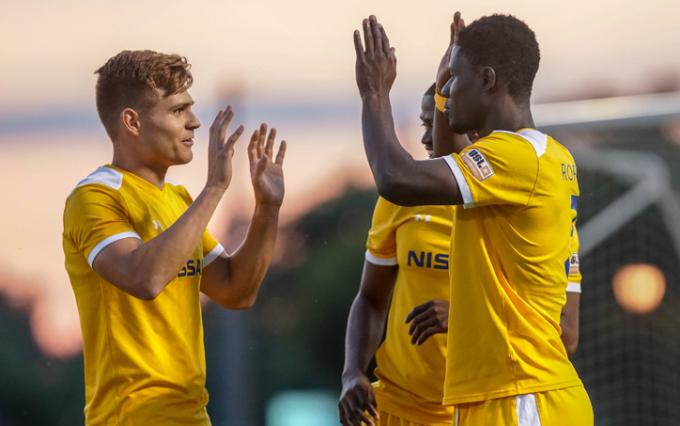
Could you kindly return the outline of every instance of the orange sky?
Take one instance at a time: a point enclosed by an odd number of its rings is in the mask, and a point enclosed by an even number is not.
[[[205,176],[205,148],[208,120],[222,97],[219,88],[241,84],[251,107],[247,122],[251,131],[258,120],[270,120],[290,143],[286,167],[287,191],[285,214],[290,217],[301,212],[347,179],[369,182],[361,144],[359,103],[355,92],[352,32],[369,12],[378,14],[397,49],[399,75],[393,93],[402,136],[411,142],[412,152],[417,153],[419,95],[430,82],[448,36],[448,21],[454,9],[442,8],[447,2],[342,1],[203,1],[175,3],[166,0],[102,2],[82,1],[45,2],[29,0],[4,2],[0,22],[0,57],[0,117],[0,177],[5,183],[5,207],[1,212],[0,265],[12,278],[0,284],[0,293],[32,310],[32,326],[43,349],[55,355],[72,353],[80,348],[76,308],[63,265],[61,249],[61,216],[64,199],[76,182],[110,157],[110,146],[94,117],[94,70],[118,50],[148,48],[188,55],[196,79],[192,92],[203,120],[193,163],[170,173],[197,194]],[[675,46],[680,3],[669,0],[636,2],[623,8],[621,1],[609,0],[560,2],[537,1],[464,0],[455,3],[468,20],[492,12],[510,12],[525,20],[536,31],[543,54],[535,91],[537,99],[564,96],[599,83],[628,90],[648,86],[653,75],[670,70],[680,71],[680,57]],[[251,195],[243,151],[238,154],[234,182],[221,207],[220,218],[210,225],[217,232],[223,231],[232,206],[251,207]],[[85,112],[91,116],[69,122],[65,118]],[[329,108],[318,116],[313,114],[315,105]],[[53,129],[42,120],[52,120]],[[11,132],[1,127],[13,124]]]

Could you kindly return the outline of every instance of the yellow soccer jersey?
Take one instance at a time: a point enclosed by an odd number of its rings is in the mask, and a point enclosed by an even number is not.
[[[570,264],[570,243],[579,192],[575,163],[567,149],[548,136],[532,129],[524,129],[517,133],[496,131],[467,147],[460,153],[445,158],[460,188],[465,206],[457,206],[451,241],[451,307],[449,321],[447,369],[444,400],[446,404],[470,402],[581,385],[581,381],[569,360],[560,338],[560,315],[566,300],[567,277]]]
[[[167,183],[162,190],[138,176],[112,166],[103,166],[79,183],[65,202],[63,244],[66,266],[76,298],[82,331],[85,372],[85,416],[87,425],[210,425],[205,407],[209,398],[204,386],[206,377],[201,309],[199,300],[200,280],[203,269],[225,249],[206,231],[202,241],[171,283],[152,301],[141,300],[121,290],[94,272],[91,267],[97,254],[108,245],[121,239],[130,237],[148,241],[173,224],[193,201],[184,187]]]
[[[453,214],[452,206],[434,206],[400,207],[380,197],[375,208],[371,227],[367,241],[366,261],[380,265],[399,265],[389,311],[385,339],[376,354],[378,382],[374,384],[379,409],[385,410],[406,419],[419,422],[437,424],[450,422],[452,418],[451,408],[442,406],[443,386],[445,368],[446,336],[442,334],[433,335],[422,345],[416,346],[411,343],[405,318],[414,307],[433,299],[447,300],[449,296],[449,245]]]

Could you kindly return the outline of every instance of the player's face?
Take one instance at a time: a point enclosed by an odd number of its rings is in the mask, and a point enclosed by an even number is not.
[[[448,93],[448,100],[446,104],[445,113],[448,118],[449,126],[455,133],[463,134],[481,127],[483,114],[483,88],[477,71],[460,52],[460,48],[455,44],[451,54],[450,70],[452,76],[442,89],[443,94]]]
[[[433,158],[434,154],[432,131],[435,105],[434,96],[430,95],[424,95],[421,102],[421,110],[420,119],[424,128],[424,132],[421,141],[427,151],[428,157]]]
[[[140,142],[144,145],[143,152],[146,162],[167,167],[190,162],[193,157],[192,151],[194,132],[201,124],[192,110],[193,100],[187,91],[172,95],[166,96],[158,96],[158,101],[149,109],[140,113]]]

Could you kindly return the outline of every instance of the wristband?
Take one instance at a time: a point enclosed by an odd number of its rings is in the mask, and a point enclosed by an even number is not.
[[[446,102],[447,102],[448,98],[443,96],[435,91],[434,97],[436,109],[441,112],[444,112]]]

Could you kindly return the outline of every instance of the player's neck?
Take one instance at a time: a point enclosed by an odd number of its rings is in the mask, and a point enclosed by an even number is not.
[[[499,103],[487,116],[483,127],[479,133],[485,135],[495,130],[502,130],[514,132],[524,128],[534,128],[535,126],[531,111],[529,104],[518,104],[509,99],[505,102]]]
[[[116,167],[128,171],[152,184],[161,190],[163,188],[167,171],[167,167],[163,166],[154,166],[142,163],[133,156],[126,155],[114,149],[114,156],[111,164]]]

